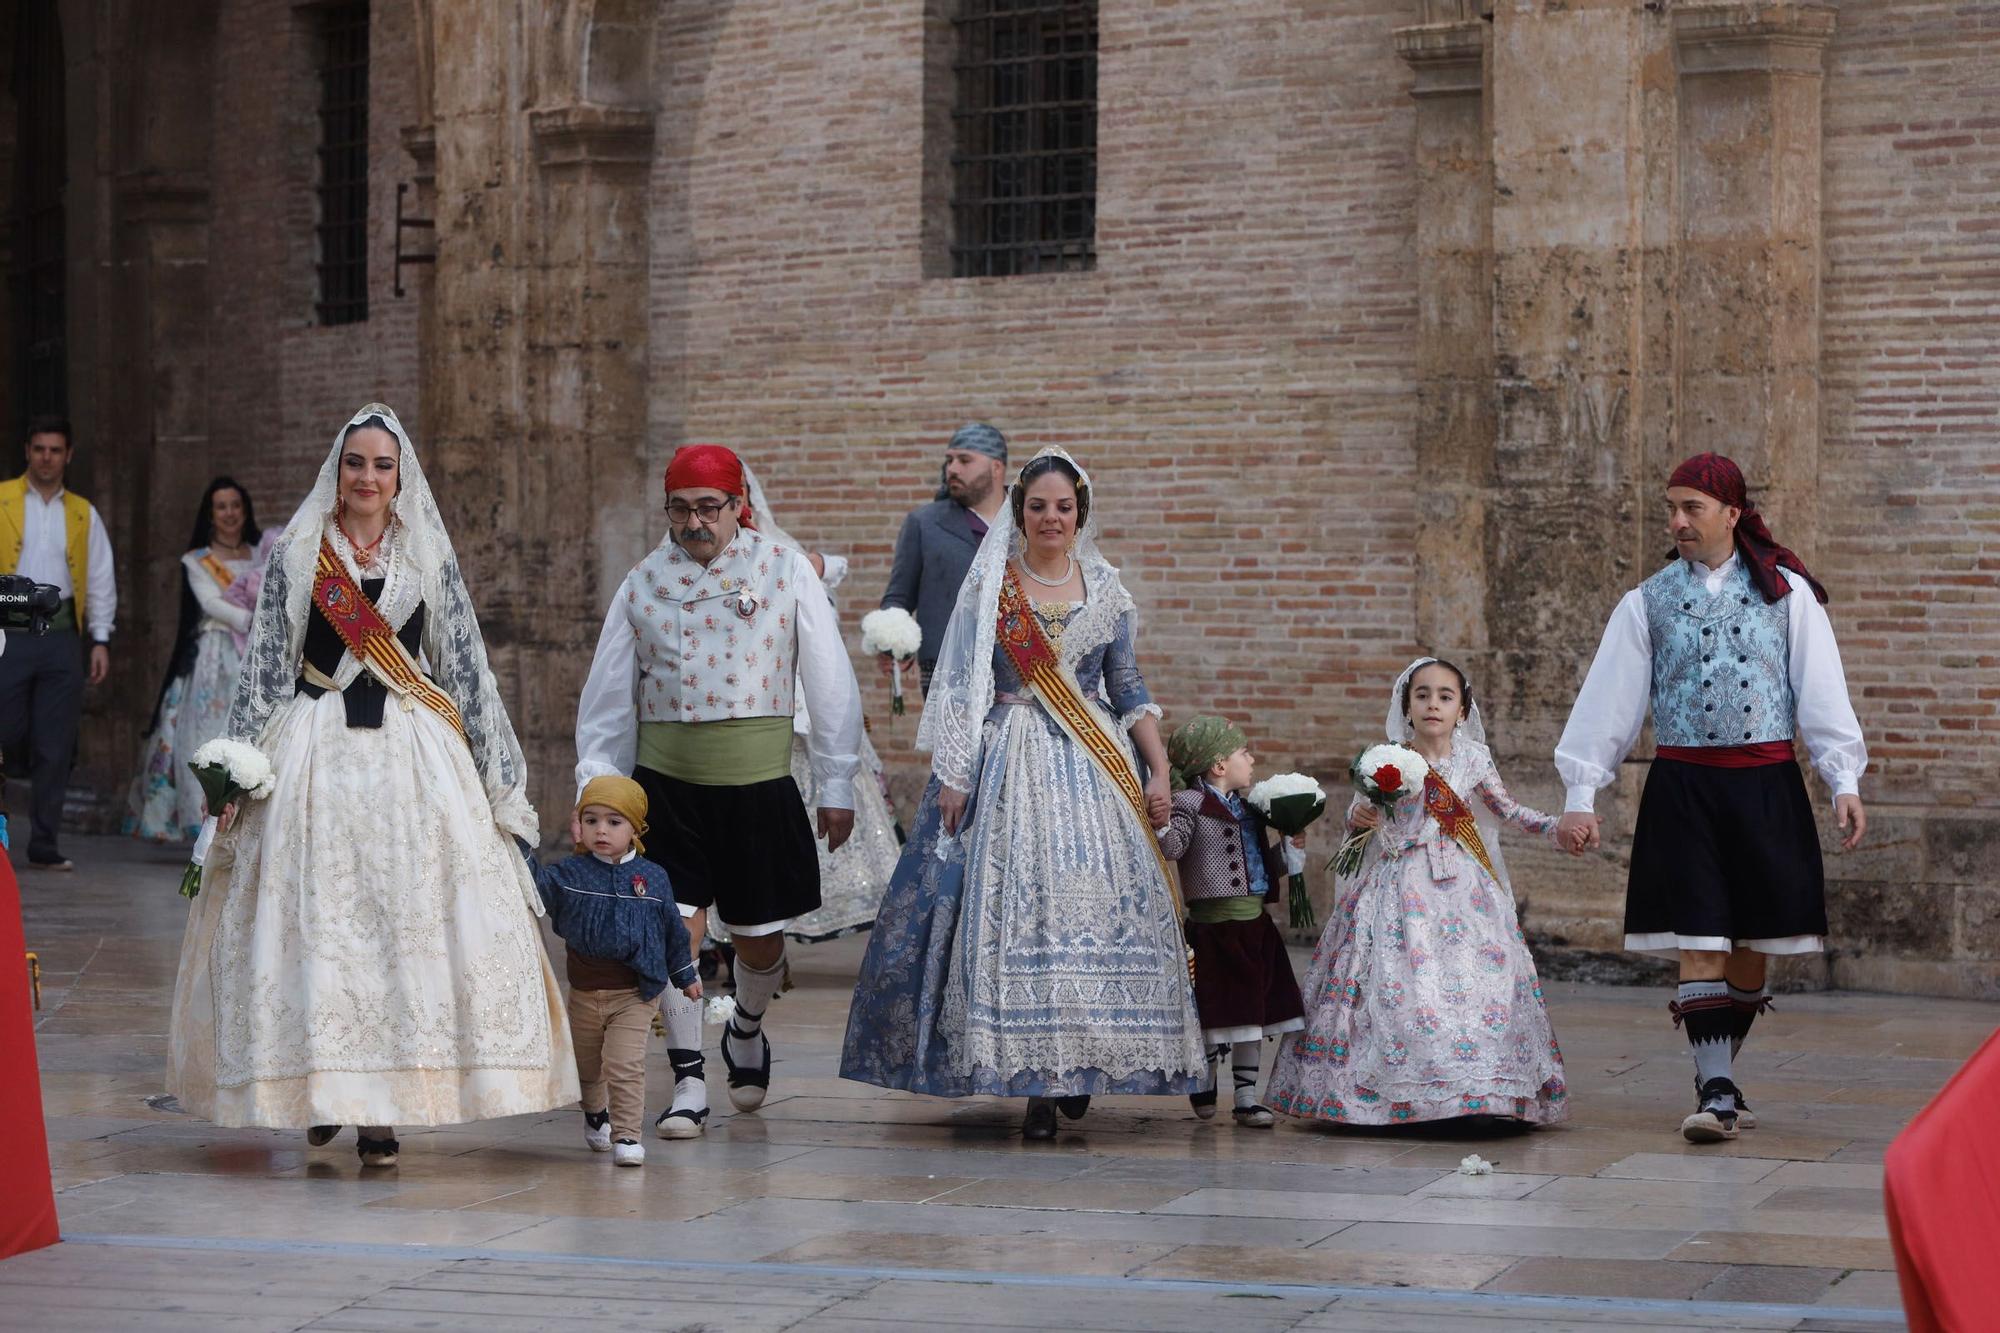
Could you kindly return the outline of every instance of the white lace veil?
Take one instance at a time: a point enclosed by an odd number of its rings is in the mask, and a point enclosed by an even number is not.
[[[1482,715],[1475,699],[1456,732],[1450,773],[1451,785],[1471,810],[1498,879],[1512,893],[1502,849],[1500,822],[1474,789],[1492,766]],[[1413,660],[1398,676],[1390,692],[1385,725],[1386,736],[1392,743],[1407,744],[1415,733],[1403,707],[1403,691],[1418,669],[1442,660],[1426,655]]]
[[[916,747],[933,755],[933,771],[945,785],[970,793],[982,743],[984,721],[994,701],[993,665],[998,601],[1008,564],[1024,551],[1024,537],[1013,521],[1013,498],[1021,483],[1017,474],[968,571],[939,649],[917,735]],[[1087,472],[1065,451],[1052,447],[1040,450],[1021,472],[1047,456],[1061,458],[1077,471],[1091,505],[1077,536],[1074,554],[1091,597],[1113,597],[1119,614],[1131,611],[1133,604],[1117,572],[1098,549],[1101,505]]]
[[[428,608],[422,644],[426,670],[459,710],[469,747],[499,826],[532,842],[540,840],[535,814],[526,797],[526,763],[489,666],[478,622],[451,543],[411,441],[392,409],[372,402],[355,413],[337,434],[313,487],[272,550],[253,618],[241,673],[226,725],[226,735],[261,747],[274,712],[295,695],[321,538],[330,536],[358,581],[359,575],[334,524],[343,443],[349,428],[376,417],[399,441],[398,488],[391,505],[393,521],[383,546],[389,581],[376,605],[387,621],[400,627],[422,602]],[[343,689],[362,669],[349,653],[331,678]]]

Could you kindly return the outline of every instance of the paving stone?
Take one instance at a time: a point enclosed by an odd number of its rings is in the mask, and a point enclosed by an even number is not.
[[[1558,1126],[1502,1135],[1455,1126],[1341,1131],[1292,1121],[1260,1134],[1193,1118],[1183,1099],[1104,1098],[1051,1145],[1020,1141],[1020,1103],[894,1095],[837,1079],[837,1050],[862,938],[796,950],[795,979],[769,1020],[782,1061],[765,1111],[733,1113],[716,1064],[709,1133],[692,1143],[649,1142],[645,1169],[619,1172],[582,1147],[573,1109],[465,1126],[405,1129],[399,1169],[363,1173],[350,1136],[314,1151],[297,1131],[221,1129],[156,1103],[169,988],[186,908],[111,842],[91,846],[93,865],[126,868],[68,883],[69,900],[38,895],[29,911],[71,974],[38,1023],[60,1212],[70,1235],[158,1238],[141,1245],[76,1243],[0,1265],[0,1307],[49,1329],[92,1327],[78,1311],[128,1313],[151,1329],[422,1328],[465,1315],[487,1333],[544,1326],[564,1300],[601,1328],[652,1327],[669,1303],[679,1324],[735,1328],[1049,1328],[1054,1301],[1064,1328],[1548,1329],[1715,1326],[1714,1303],[1786,1307],[1785,1321],[1746,1317],[1745,1327],[1797,1326],[1810,1310],[1894,1310],[1897,1296],[1880,1207],[1881,1152],[1924,1098],[2000,1018],[2000,1006],[1842,994],[1797,996],[1761,1024],[1745,1065],[1766,1127],[1702,1149],[1677,1138],[1690,1080],[1686,1051],[1659,1019],[1657,994],[1571,984],[1549,988],[1551,1015],[1571,1057],[1572,1119]],[[1521,1305],[1518,1294],[1615,1298],[1558,1307]],[[1394,1289],[1428,1304],[1357,1301],[1353,1288]],[[1499,1167],[1484,1177],[1456,1173],[1473,1151]],[[65,1309],[57,1298],[87,1272],[91,1292]],[[1006,1285],[1025,1275],[1071,1283],[1058,1291]],[[1684,1322],[1646,1301],[1696,1300]],[[656,1098],[669,1076],[658,1048],[649,1057]],[[798,1265],[747,1281],[734,1265]],[[896,1274],[986,1274],[982,1285]],[[1111,1289],[1130,1277],[1176,1285]],[[345,1290],[352,1308],[313,1304]]]

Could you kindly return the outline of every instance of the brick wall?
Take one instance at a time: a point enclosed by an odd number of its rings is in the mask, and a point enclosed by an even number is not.
[[[254,491],[263,521],[282,523],[309,487],[338,429],[357,407],[374,398],[391,404],[422,447],[417,411],[417,299],[392,296],[395,186],[410,179],[411,165],[399,141],[400,129],[416,120],[411,5],[378,1],[371,11],[368,319],[358,323],[323,328],[314,321],[318,84],[309,10],[280,0],[227,0],[218,23],[217,68],[230,74],[216,82],[210,273],[216,312],[210,378],[213,457]],[[189,511],[206,478],[188,478]]]
[[[1823,422],[1820,534],[1815,568],[1828,586],[1851,687],[1872,754],[1865,792],[1877,814],[1870,852],[1832,864],[1834,928],[1851,939],[1835,976],[1849,984],[2000,995],[2000,798],[1993,779],[2000,752],[2000,359],[2000,115],[1991,71],[2000,66],[2000,4],[1846,2],[1829,59],[1825,112]]]
[[[974,280],[923,277],[925,7],[851,2],[805,6],[675,5],[664,17],[656,68],[667,72],[655,173],[652,446],[659,462],[681,441],[725,440],[754,460],[791,532],[854,560],[841,611],[849,631],[878,598],[902,514],[929,497],[944,439],[963,419],[988,418],[1010,434],[1018,464],[1044,443],[1064,444],[1095,474],[1107,549],[1142,607],[1141,661],[1170,716],[1218,708],[1248,721],[1268,767],[1333,767],[1379,727],[1379,698],[1412,649],[1412,124],[1405,72],[1388,43],[1400,6],[1233,0],[1159,7],[1105,3],[1101,31],[1097,267],[1094,273]],[[906,754],[915,716],[889,733],[884,686],[864,675],[877,742],[892,760]]]

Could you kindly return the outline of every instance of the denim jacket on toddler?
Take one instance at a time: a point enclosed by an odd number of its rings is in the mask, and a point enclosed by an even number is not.
[[[590,854],[575,854],[543,867],[530,852],[524,852],[554,930],[577,954],[627,967],[636,975],[641,999],[652,1000],[670,986],[682,990],[698,977],[690,949],[690,937],[676,903],[666,870],[635,853],[615,865]]]

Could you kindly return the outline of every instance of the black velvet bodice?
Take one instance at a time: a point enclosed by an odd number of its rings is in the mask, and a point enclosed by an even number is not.
[[[366,668],[342,691],[348,727],[377,728],[381,727],[388,689]],[[345,653],[345,645],[323,612],[317,606],[309,619],[304,644],[304,659],[325,676],[332,677]],[[427,607],[419,604],[397,636],[414,659],[420,652]],[[387,584],[382,577],[361,581],[361,592],[373,604]],[[297,688],[309,697],[318,698],[327,691],[300,678]]]

